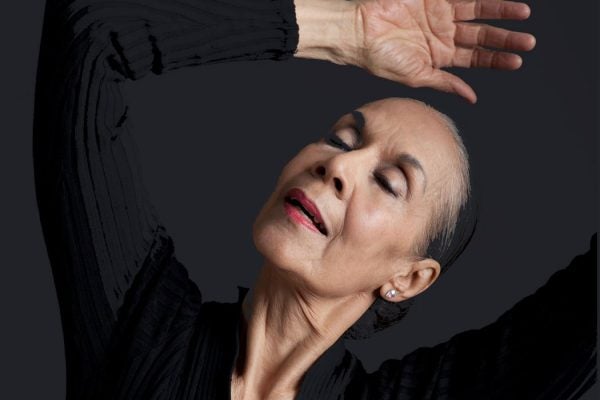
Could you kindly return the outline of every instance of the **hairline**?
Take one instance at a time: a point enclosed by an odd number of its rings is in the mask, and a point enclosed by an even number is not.
[[[455,146],[457,156],[456,165],[457,167],[453,182],[456,184],[456,190],[451,190],[447,184],[444,188],[441,197],[443,200],[435,205],[421,233],[415,242],[413,248],[413,252],[421,258],[427,257],[426,251],[431,242],[441,236],[443,247],[447,246],[453,236],[458,220],[461,208],[465,205],[470,195],[470,173],[468,153],[458,129],[454,121],[447,115],[439,111],[427,104],[420,102],[440,118],[445,127],[452,136]],[[450,184],[450,188],[455,186]]]

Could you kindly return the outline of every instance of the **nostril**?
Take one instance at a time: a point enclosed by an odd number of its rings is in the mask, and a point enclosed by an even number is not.
[[[316,170],[316,173],[321,176],[324,176],[325,174],[325,168],[322,166],[318,166]]]
[[[338,178],[334,178],[334,183],[337,190],[340,191],[342,190],[342,183],[340,179]]]

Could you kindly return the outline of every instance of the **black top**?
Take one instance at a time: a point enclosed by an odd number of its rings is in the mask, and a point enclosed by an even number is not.
[[[182,67],[228,61],[291,58],[296,48],[299,34],[292,0],[47,0],[37,80],[33,144],[36,190],[42,226],[58,295],[65,341],[68,399],[229,399],[231,374],[238,349],[238,332],[244,288],[237,303],[203,302],[200,292],[174,254],[173,244],[145,193],[122,87],[124,81],[141,79],[149,73],[160,74]],[[467,399],[572,399],[595,381],[596,329],[595,302],[595,239],[591,251],[574,259],[570,267],[555,274],[548,284],[487,327],[462,333],[433,348],[421,348],[400,360],[386,360],[376,372],[368,374],[340,339],[313,364],[303,379],[298,399],[415,399],[444,398]]]

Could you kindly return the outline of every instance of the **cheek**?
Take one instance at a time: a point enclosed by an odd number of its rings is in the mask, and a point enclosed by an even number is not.
[[[393,246],[395,233],[393,227],[395,223],[387,212],[374,204],[366,204],[362,206],[354,202],[348,209],[344,222],[343,228],[339,236],[326,252],[325,265],[334,265],[342,267],[347,280],[355,279],[367,283],[376,271],[391,258],[390,250]],[[330,267],[334,270],[339,267]]]
[[[349,207],[341,235],[342,240],[331,249],[333,254],[345,260],[345,264],[354,271],[355,269],[359,275],[366,265],[375,279],[379,279],[376,275],[387,270],[390,263],[402,256],[406,252],[403,243],[409,243],[410,230],[407,225],[406,214],[401,210],[390,210],[391,206],[383,201],[377,203],[372,199],[361,204],[354,203]],[[371,275],[364,278],[371,279]]]
[[[352,240],[354,244],[363,244],[367,245],[378,242],[384,238],[390,237],[393,233],[393,228],[395,225],[396,216],[392,215],[385,206],[375,202],[363,202],[363,204],[353,204],[348,210],[344,230],[344,235]]]
[[[315,153],[316,152],[312,151],[314,144],[310,144],[306,146],[284,166],[277,180],[276,187],[278,188],[283,185],[292,178],[300,173],[307,171],[310,166],[316,161]]]

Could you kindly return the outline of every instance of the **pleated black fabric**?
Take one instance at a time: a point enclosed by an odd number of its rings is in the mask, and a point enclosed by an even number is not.
[[[198,289],[176,257],[172,241],[148,198],[143,184],[122,83],[190,66],[224,62],[291,58],[297,46],[298,32],[292,0],[47,0],[36,87],[33,148],[36,190],[41,222],[59,300],[65,343],[68,399],[230,399],[230,376],[237,356],[242,301],[246,290],[241,288],[237,303],[204,302]],[[514,307],[495,323],[480,330],[465,332],[433,348],[421,348],[401,360],[388,360],[370,375],[339,340],[313,364],[303,379],[298,399],[573,399],[595,380],[595,244],[590,252],[575,259],[570,267],[556,274],[546,286]]]

